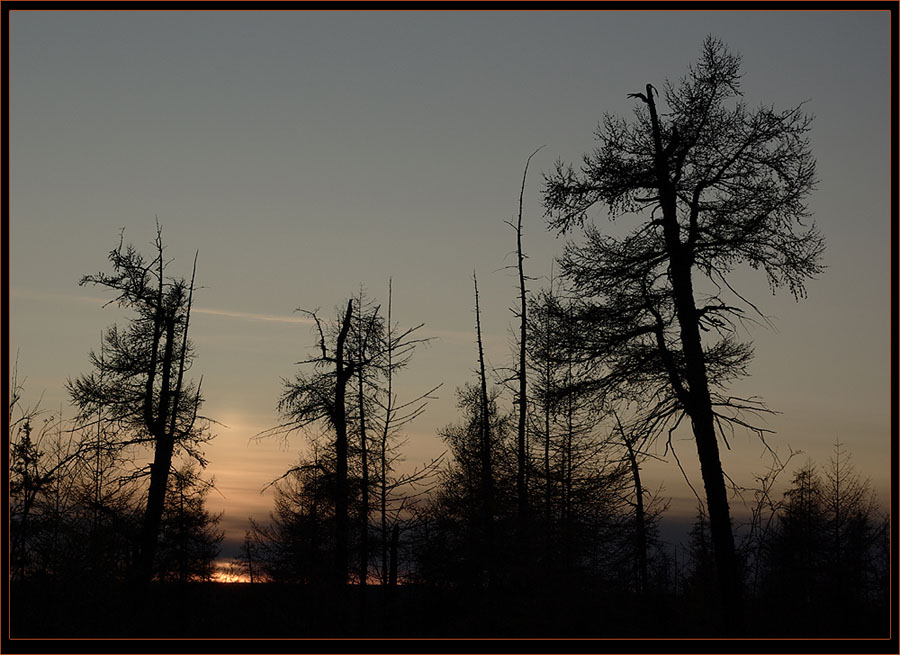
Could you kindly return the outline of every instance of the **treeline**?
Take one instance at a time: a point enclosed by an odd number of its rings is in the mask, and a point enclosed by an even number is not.
[[[515,337],[506,368],[488,370],[481,332],[481,299],[474,275],[473,378],[457,389],[459,419],[439,431],[446,453],[412,470],[402,464],[407,425],[422,413],[439,385],[406,399],[398,396],[396,379],[428,339],[393,320],[393,292],[381,305],[362,288],[329,315],[310,310],[315,340],[295,376],[285,380],[276,406],[281,420],[262,437],[304,435],[303,455],[273,485],[275,506],[268,520],[252,519],[234,568],[247,581],[246,621],[241,626],[199,621],[178,630],[259,634],[263,628],[290,635],[567,636],[809,636],[882,635],[889,619],[889,524],[839,444],[827,467],[801,466],[783,495],[775,482],[789,467],[772,450],[773,466],[743,491],[727,479],[718,451],[737,430],[749,430],[767,444],[758,416],[769,411],[757,398],[737,398],[728,388],[748,373],[753,347],[740,339],[741,327],[765,316],[734,286],[731,273],[742,264],[763,271],[773,291],[785,287],[799,300],[807,282],[821,272],[825,240],[807,219],[807,198],[815,186],[815,165],[807,137],[812,119],[801,109],[747,108],[740,91],[740,58],[710,37],[684,79],[635,94],[634,119],[607,117],[597,131],[598,145],[578,169],[559,161],[544,179],[543,200],[548,228],[563,236],[579,231],[557,260],[559,274],[542,289],[530,289],[523,238],[523,199],[530,156],[525,164],[514,231],[516,239]],[[207,580],[220,535],[204,505],[203,444],[211,438],[212,422],[202,415],[201,382],[188,377],[195,352],[189,334],[195,279],[169,276],[160,227],[150,259],[121,242],[109,255],[113,270],[81,280],[104,288],[131,314],[127,325],[105,331],[100,351],[90,353],[92,372],[67,383],[76,415],[70,427],[52,421],[41,426],[15,393],[10,401],[12,577],[16,582],[98,576],[126,582],[144,607],[158,607],[161,581]],[[677,430],[691,431],[704,490],[686,559],[659,537],[667,500],[644,468],[649,457],[677,459],[672,437]],[[591,220],[596,209],[632,217],[638,225],[623,238],[604,233]],[[259,601],[293,596],[305,598],[302,622],[287,611]],[[731,512],[738,491],[751,507],[746,525]],[[146,628],[163,636],[174,624],[163,619]]]

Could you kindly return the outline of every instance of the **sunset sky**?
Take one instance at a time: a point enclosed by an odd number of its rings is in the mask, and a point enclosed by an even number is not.
[[[77,286],[82,275],[108,269],[107,255],[124,227],[126,240],[149,252],[158,216],[174,273],[189,276],[194,251],[199,249],[197,292],[191,329],[198,353],[193,376],[203,375],[207,415],[224,424],[206,453],[219,490],[208,499],[213,510],[224,511],[225,557],[233,555],[250,515],[264,520],[273,500],[259,490],[293,464],[305,440],[254,442],[252,436],[276,424],[281,379],[292,376],[315,342],[311,327],[295,309],[319,309],[328,316],[362,285],[383,303],[392,277],[395,319],[405,326],[425,323],[420,336],[434,338],[397,380],[402,400],[444,383],[424,415],[409,427],[408,467],[443,451],[435,430],[457,419],[454,389],[475,376],[472,271],[478,271],[487,356],[494,368],[509,365],[516,278],[510,269],[516,235],[505,222],[515,217],[524,161],[537,147],[524,197],[524,242],[528,275],[545,279],[564,242],[546,230],[540,200],[542,178],[557,158],[577,164],[593,146],[593,132],[605,112],[630,115],[635,102],[626,94],[682,77],[710,33],[743,56],[743,89],[749,105],[805,106],[815,117],[810,138],[820,180],[809,207],[827,241],[826,270],[799,304],[788,293],[772,296],[761,274],[739,270],[734,279],[777,327],[751,330],[757,356],[736,393],[761,396],[777,414],[767,418],[773,446],[825,465],[838,438],[886,503],[890,484],[890,318],[891,62],[890,14],[886,11],[377,11],[15,11],[9,15],[9,354],[26,380],[26,398],[50,410],[66,409],[65,380],[89,371],[88,354],[104,327],[127,318],[100,288]],[[734,481],[747,486],[769,463],[756,436],[740,434],[722,455]],[[673,460],[647,467],[646,484],[673,498],[671,513],[691,515],[696,504]],[[695,487],[700,488],[695,449],[684,433],[675,444]]]

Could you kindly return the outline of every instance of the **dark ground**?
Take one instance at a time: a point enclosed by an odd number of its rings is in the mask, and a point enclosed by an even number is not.
[[[609,594],[588,590],[576,595],[546,588],[494,591],[440,589],[406,585],[391,589],[368,587],[364,596],[358,587],[348,587],[341,592],[310,587],[269,584],[192,583],[151,586],[144,603],[139,603],[133,589],[125,585],[62,586],[48,582],[12,584],[9,600],[10,636],[14,642],[5,642],[4,652],[33,651],[23,639],[181,639],[460,638],[645,639],[716,637],[711,615],[680,599]],[[750,608],[752,637],[808,637],[883,638],[889,637],[889,610],[861,607],[858,616],[838,622],[817,621],[804,629],[791,622],[761,618],[765,608]],[[840,652],[862,652],[871,650],[854,648]],[[868,642],[872,647],[888,642]]]

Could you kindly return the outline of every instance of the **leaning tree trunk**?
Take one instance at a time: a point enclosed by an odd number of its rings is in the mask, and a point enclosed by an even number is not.
[[[138,581],[142,584],[149,583],[153,575],[153,567],[164,506],[168,479],[174,448],[174,439],[168,428],[168,412],[170,400],[169,384],[174,354],[174,321],[168,320],[166,330],[166,337],[162,362],[163,370],[162,383],[158,407],[159,414],[152,427],[152,433],[155,441],[154,460],[152,464],[147,504],[145,511],[141,538],[140,561],[138,569]]]
[[[616,420],[621,435],[626,447],[635,489],[635,525],[640,587],[640,593],[644,596],[648,591],[648,571],[647,550],[648,544],[644,503],[644,493],[640,475],[640,468],[634,448],[632,443],[626,435],[616,415]]]
[[[368,559],[369,549],[369,515],[370,511],[368,457],[368,449],[365,411],[364,406],[365,402],[363,387],[364,383],[363,368],[358,363],[357,374],[359,387],[358,394],[360,430],[361,466],[361,493],[360,528],[361,532],[360,539],[359,561],[360,571],[359,576],[360,586],[367,586]],[[364,354],[360,353],[359,359],[360,363]]]
[[[520,299],[520,325],[518,363],[518,394],[517,459],[516,490],[517,494],[517,527],[521,539],[525,536],[528,511],[528,502],[526,472],[527,468],[526,437],[527,415],[527,377],[526,362],[527,340],[527,315],[526,290],[524,268],[524,256],[522,246],[522,215],[524,193],[528,167],[532,158],[541,148],[537,148],[528,158],[525,165],[520,192],[516,230],[517,242],[517,263]]]
[[[475,293],[477,343],[479,356],[480,390],[481,391],[480,432],[481,483],[482,507],[481,517],[482,525],[482,564],[484,568],[485,578],[484,582],[489,586],[494,572],[493,560],[494,556],[493,549],[493,481],[490,424],[489,407],[480,321],[480,311],[477,278],[473,274]]]
[[[334,580],[340,587],[347,583],[348,560],[348,499],[349,495],[348,474],[348,445],[346,407],[346,386],[353,373],[353,364],[344,365],[344,346],[350,327],[352,316],[352,298],[348,305],[336,343],[335,362],[336,369],[335,398],[332,419],[335,430],[336,468],[335,499],[335,539]]]
[[[137,576],[139,583],[146,585],[152,580],[158,538],[164,510],[169,476],[174,449],[177,424],[187,358],[189,328],[198,252],[196,253],[184,316],[180,350],[177,363],[175,359],[176,319],[175,309],[170,317],[163,314],[162,267],[159,272],[159,282],[157,317],[155,322],[150,365],[145,389],[144,408],[144,421],[156,441],[146,508],[142,527],[140,557]],[[153,414],[153,398],[155,379],[157,374],[158,350],[164,329],[165,335],[161,367],[162,375],[156,414]],[[173,390],[172,385],[173,368],[176,376]],[[162,251],[160,247],[159,256],[162,263]],[[193,429],[191,424],[186,431]]]
[[[725,630],[731,633],[740,631],[743,621],[742,586],[738,567],[725,482],[719,453],[706,367],[700,334],[698,313],[692,285],[691,272],[693,264],[693,233],[689,231],[688,240],[682,243],[681,230],[678,220],[676,191],[668,172],[668,155],[663,149],[661,132],[651,84],[647,86],[646,100],[652,124],[655,155],[655,169],[663,218],[663,231],[670,264],[669,273],[676,313],[680,329],[680,339],[684,362],[684,376],[689,388],[683,391],[685,410],[691,419],[706,494],[712,540]]]

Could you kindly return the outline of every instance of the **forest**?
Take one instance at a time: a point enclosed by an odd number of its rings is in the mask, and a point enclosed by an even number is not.
[[[315,335],[273,404],[279,418],[259,439],[298,438],[303,451],[270,486],[274,503],[269,516],[252,518],[228,574],[241,582],[222,583],[215,569],[225,532],[206,501],[214,488],[203,447],[216,435],[216,419],[203,414],[203,381],[190,373],[200,353],[189,336],[199,274],[196,257],[189,276],[173,274],[159,222],[153,249],[145,254],[120,235],[104,271],[83,276],[79,284],[98,288],[129,318],[106,329],[97,348],[87,345],[86,372],[66,382],[72,416],[43,408],[15,363],[9,374],[8,649],[26,648],[29,639],[175,639],[474,638],[628,639],[657,638],[893,638],[891,518],[840,439],[828,461],[814,462],[797,452],[779,453],[770,446],[763,416],[772,411],[757,398],[736,398],[729,386],[747,376],[754,350],[743,328],[766,318],[735,286],[733,271],[746,266],[763,274],[772,289],[803,300],[807,283],[822,273],[825,242],[806,209],[817,179],[809,134],[812,118],[801,105],[785,109],[746,103],[740,89],[740,58],[711,36],[682,79],[633,93],[633,117],[605,116],[597,129],[597,146],[576,165],[558,161],[542,182],[545,228],[565,239],[552,281],[538,289],[528,271],[522,204],[531,156],[523,165],[517,220],[508,221],[515,250],[515,337],[504,369],[489,368],[484,355],[478,277],[472,274],[472,378],[455,389],[458,418],[438,431],[445,453],[412,469],[402,466],[409,425],[424,413],[437,387],[403,398],[396,383],[429,339],[423,325],[402,326],[394,317],[392,292],[379,301],[360,287],[327,312],[307,311]],[[670,500],[641,474],[662,445],[669,466],[681,466],[665,445],[676,429],[691,433],[702,478],[689,539],[681,550],[659,531]],[[739,488],[722,466],[720,451],[737,432],[755,435],[771,461],[750,486]],[[632,229],[624,237],[606,233],[594,213],[604,212]],[[739,495],[750,509],[746,515],[733,511]]]

